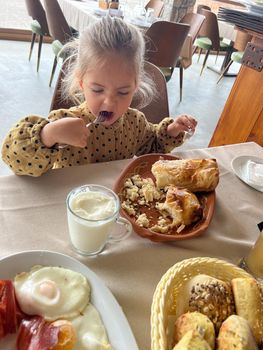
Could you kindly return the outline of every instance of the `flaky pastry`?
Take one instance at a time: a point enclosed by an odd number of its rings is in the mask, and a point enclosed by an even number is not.
[[[205,191],[206,192],[211,191],[215,189],[219,181],[219,172],[216,160],[214,159],[183,159],[181,160],[160,160],[154,163],[151,170],[156,179],[156,184],[158,188],[163,188],[168,185],[174,185],[181,188],[186,188],[193,192]]]
[[[200,219],[202,215],[202,209],[198,199],[195,194],[185,189],[179,189],[174,186],[169,186],[166,196],[166,199],[164,203],[159,203],[157,208],[160,210],[164,210],[168,212],[169,216],[171,217],[173,221],[171,227],[179,227],[181,224],[186,226]]]

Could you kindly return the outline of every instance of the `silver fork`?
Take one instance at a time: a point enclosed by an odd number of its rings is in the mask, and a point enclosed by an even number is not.
[[[109,112],[105,111],[101,111],[94,121],[91,122],[86,125],[86,127],[88,127],[93,124],[95,125],[99,125],[99,124],[104,122],[108,117],[109,116]],[[58,147],[59,149],[63,149],[64,148],[69,146],[66,144],[59,144]]]

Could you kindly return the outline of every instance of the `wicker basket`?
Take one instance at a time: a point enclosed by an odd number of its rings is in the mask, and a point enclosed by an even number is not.
[[[247,272],[236,266],[227,262],[213,258],[206,257],[183,260],[172,267],[165,273],[158,284],[153,297],[151,312],[151,350],[171,350],[172,348],[173,326],[175,317],[177,296],[181,287],[186,281],[199,274],[206,274],[219,279],[230,282],[234,277],[252,277]]]

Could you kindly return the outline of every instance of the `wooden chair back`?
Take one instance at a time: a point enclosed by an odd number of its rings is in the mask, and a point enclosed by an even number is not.
[[[47,21],[49,29],[49,31],[51,35],[54,40],[58,40],[64,45],[73,36],[72,32],[66,20],[57,0],[43,0],[46,13]]]
[[[190,25],[190,28],[188,34],[190,34],[192,38],[193,42],[194,42],[197,37],[202,25],[205,20],[205,16],[197,13],[187,13],[180,21],[180,23],[182,23]]]
[[[38,21],[41,27],[42,31],[44,35],[48,36],[50,35],[45,11],[40,0],[25,0],[27,11],[29,16],[33,19]]]
[[[151,0],[146,4],[145,8],[147,12],[148,7],[149,8],[150,8],[154,9],[154,13],[153,13],[155,17],[160,17],[163,11],[164,7],[164,2],[161,0]]]
[[[201,37],[207,37],[211,40],[212,44],[212,49],[218,51],[219,51],[220,47],[220,40],[219,33],[218,20],[216,14],[210,11],[211,10],[201,9],[200,12],[201,15],[205,16],[205,19],[202,25],[198,35]]]
[[[181,49],[190,28],[190,26],[186,24],[164,21],[158,21],[153,23],[150,28],[146,31],[145,35],[146,41],[146,60],[154,64],[159,67],[175,67],[180,54]]]
[[[157,88],[158,94],[154,98],[149,105],[145,107],[140,109],[145,115],[148,120],[153,123],[158,123],[164,118],[169,116],[169,110],[167,88],[165,77],[159,68],[149,62],[145,62],[145,70],[155,83]],[[66,60],[63,64],[58,77],[57,82],[55,87],[50,107],[50,111],[57,110],[62,108],[68,109],[75,105],[73,101],[68,99],[66,100],[62,98],[62,83],[67,67],[68,61]],[[136,108],[139,102],[138,98],[134,97],[130,107]]]
[[[197,6],[197,11],[196,12],[200,14],[201,10],[204,9],[211,11],[211,7],[208,7],[210,6],[200,4],[200,5]]]
[[[156,86],[157,90],[157,94],[151,102],[150,104],[145,107],[140,109],[145,115],[148,121],[154,123],[158,123],[166,117],[169,117],[169,108],[168,99],[167,86],[165,78],[162,72],[158,67],[153,64],[149,62],[145,62],[145,70],[154,82]],[[135,97],[131,103],[131,107],[137,108],[136,107],[139,101]]]

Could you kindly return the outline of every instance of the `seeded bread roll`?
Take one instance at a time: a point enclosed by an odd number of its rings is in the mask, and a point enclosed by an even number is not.
[[[215,189],[219,181],[219,172],[216,160],[214,159],[184,159],[180,160],[160,160],[154,163],[151,170],[156,179],[156,183],[158,188],[163,188],[169,185],[174,185],[180,188],[185,188],[192,192],[207,191],[211,191]]]
[[[247,320],[251,328],[257,343],[259,344],[263,344],[263,290],[262,286],[256,280],[252,278],[236,278],[232,280],[232,286],[237,315],[241,316]]]
[[[220,329],[217,341],[217,349],[220,350],[257,350],[258,348],[250,327],[248,321],[241,317],[236,315],[231,315],[224,321]]]
[[[218,332],[223,321],[229,316],[235,312],[234,301],[230,283],[225,282],[207,275],[201,274],[194,277],[183,286],[177,300],[176,318],[183,314],[183,313],[197,311],[207,316],[214,324],[216,333]]]
[[[192,330],[196,330],[204,338],[211,348],[213,350],[215,347],[215,332],[213,324],[208,317],[198,312],[189,312],[182,315],[176,320],[175,324],[174,333],[174,337],[175,343],[178,343],[188,331]]]
[[[191,330],[186,333],[181,340],[177,343],[173,349],[174,350],[211,350],[211,348],[204,338],[200,335],[200,333],[195,330]]]

